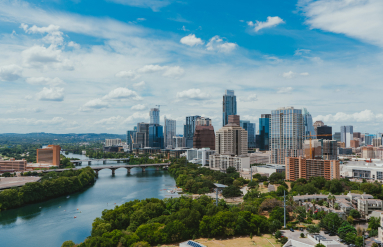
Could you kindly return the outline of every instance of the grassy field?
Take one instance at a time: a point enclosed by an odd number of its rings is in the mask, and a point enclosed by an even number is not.
[[[234,247],[232,246],[241,247],[255,246],[264,247],[279,247],[283,246],[279,243],[273,238],[268,234],[264,234],[266,235],[260,236],[262,237],[254,236],[251,240],[250,237],[241,237],[229,239],[222,240],[218,239],[208,239],[204,238],[196,239],[195,241],[204,245],[208,247]],[[161,246],[174,247],[179,246],[178,244],[176,245],[163,245]]]

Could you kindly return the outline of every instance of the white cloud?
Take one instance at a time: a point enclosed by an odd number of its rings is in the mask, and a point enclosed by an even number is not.
[[[121,88],[117,88],[111,91],[101,99],[108,100],[116,100],[129,99],[138,100],[142,100],[142,96],[141,98],[136,92],[129,89],[120,87]]]
[[[7,110],[6,113],[32,113],[30,112],[35,113],[42,112],[42,109],[38,108],[19,108],[15,109]]]
[[[224,42],[222,38],[221,39],[218,35],[213,37],[209,40],[209,41],[206,46],[206,49],[210,51],[217,51],[227,53],[232,51],[238,47],[238,45],[234,43],[226,42]]]
[[[121,4],[126,5],[137,7],[146,8],[150,8],[154,11],[159,11],[159,9],[160,9],[170,4],[171,4],[172,1],[170,0],[110,0],[110,1]]]
[[[139,69],[138,70],[139,73],[149,73],[165,70],[167,67],[168,66],[152,65],[145,65],[145,66]]]
[[[322,0],[315,1],[311,0],[300,0],[299,5],[302,11],[307,18],[306,23],[313,28],[320,29],[335,33],[341,33],[354,38],[377,45],[383,46],[383,21],[382,15],[383,11],[383,2],[380,0]]]
[[[64,88],[60,88],[56,87],[48,88],[44,87],[42,91],[36,94],[36,95],[39,100],[46,101],[63,101],[64,99]]]
[[[135,20],[140,21],[145,21],[147,19],[145,18],[138,18]]]
[[[21,28],[23,28],[26,33],[38,33],[42,34],[45,33],[49,33],[59,31],[59,28],[61,27],[52,24],[47,27],[38,27],[35,25],[31,26],[33,27],[28,28],[28,25],[22,23],[20,27]]]
[[[311,50],[307,49],[297,49],[294,54],[295,55],[299,56],[305,54],[307,54],[311,52]]]
[[[256,94],[252,94],[248,96],[247,101],[257,101],[258,99]]]
[[[26,79],[26,82],[33,85],[42,85],[57,86],[63,84],[65,84],[61,79],[57,77],[53,78],[43,77],[31,77]]]
[[[13,64],[1,67],[0,68],[0,80],[3,81],[14,81],[20,78],[22,73],[22,69],[20,66]]]
[[[139,104],[132,106],[131,109],[134,110],[145,110],[147,108],[146,105],[140,104]]]
[[[149,118],[149,114],[148,113],[136,112],[132,114],[129,117],[125,118],[119,115],[120,116],[115,116],[107,118],[102,119],[98,121],[96,121],[96,124],[107,125],[124,125],[128,123],[136,123],[138,119],[139,120],[144,120]]]
[[[263,57],[268,60],[272,63],[276,64],[279,63],[283,62],[283,59],[281,59],[275,56],[264,55]]]
[[[68,44],[68,47],[72,47],[76,49],[80,49],[82,47],[80,45],[72,41],[71,40]]]
[[[276,16],[274,17],[268,16],[266,21],[265,22],[261,22],[257,20],[254,24],[252,21],[247,22],[248,25],[252,27],[254,27],[254,31],[257,32],[262,29],[265,28],[270,28],[278,25],[282,23],[285,23],[280,17]]]
[[[207,99],[211,96],[210,95],[204,92],[203,92],[199,89],[191,89],[180,92],[177,92],[176,98],[183,98],[197,100],[202,100]]]
[[[302,76],[308,76],[310,74],[307,72],[303,72],[299,74]]]
[[[195,34],[191,34],[182,38],[181,39],[180,41],[181,43],[189,46],[202,45],[204,44],[204,41],[203,41],[199,38],[196,37]]]
[[[292,92],[293,88],[291,87],[281,87],[283,88],[278,88],[280,89],[276,92],[279,94],[288,94]]]
[[[181,77],[184,73],[184,69],[178,66],[169,66],[151,65],[145,65],[145,66],[137,70],[140,73],[152,73],[160,71],[164,71],[163,76],[177,79]]]
[[[143,81],[133,84],[133,87],[136,89],[143,89],[145,86],[146,85],[144,81]]]
[[[59,125],[67,123],[67,122],[64,118],[60,117],[54,117],[54,118],[46,120],[38,120],[33,118],[29,119],[25,118],[0,118],[0,123],[13,124],[32,125]]]
[[[85,103],[83,107],[79,109],[82,111],[86,111],[90,109],[102,109],[111,107],[109,105],[109,104],[101,99],[94,99]]]
[[[128,70],[130,71],[122,71],[118,72],[115,76],[121,78],[126,78],[132,80],[138,79],[141,76],[139,75],[135,72],[132,70]]]
[[[184,25],[181,29],[181,30],[186,31],[191,31],[187,29],[186,28]],[[182,43],[182,42],[181,41],[181,43]]]
[[[359,112],[348,114],[343,112],[339,112],[334,115],[333,114],[329,114],[324,116],[321,115],[314,117],[314,121],[323,120],[321,121],[333,123],[340,122],[338,123],[345,122],[343,123],[352,122],[368,122],[379,121],[383,121],[383,114],[376,114],[374,113],[370,110],[366,109],[366,110]]]
[[[292,71],[287,72],[283,73],[283,77],[289,79],[295,78],[295,77],[300,75],[301,76],[308,76],[309,74],[308,72],[304,72],[300,73],[299,74]]]
[[[61,50],[57,49],[55,45],[51,45],[47,48],[43,46],[35,45],[23,51],[22,54],[23,62],[26,67],[39,68],[46,68],[50,66],[57,69],[73,70],[74,68],[71,62],[67,59],[63,59]]]

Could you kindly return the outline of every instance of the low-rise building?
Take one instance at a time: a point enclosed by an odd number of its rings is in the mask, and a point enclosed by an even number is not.
[[[372,163],[367,162],[363,161],[350,161],[345,164],[340,165],[340,173],[341,177],[355,178],[366,179],[379,180],[383,180],[383,164],[378,162]]]
[[[303,178],[308,179],[311,177],[316,177],[321,176],[328,180],[336,179],[340,179],[339,160],[325,160],[311,159],[307,159],[300,157],[285,157],[286,176],[286,180],[293,181],[298,180],[296,179]]]
[[[210,169],[215,170],[225,171],[229,167],[234,167],[238,172],[249,171],[250,169],[250,157],[246,155],[241,155],[237,156],[237,155],[226,154],[219,155],[221,154],[214,154],[209,156],[209,165]]]
[[[271,163],[271,151],[267,151],[265,152],[256,152],[248,154],[250,158],[250,163],[253,164],[267,164]]]
[[[186,150],[186,157],[189,162],[196,164],[200,164],[204,166],[209,164],[209,156],[215,153],[215,151],[214,150],[210,150],[210,148],[206,148],[196,149],[192,148],[194,149],[190,149]]]
[[[285,172],[285,167],[284,165],[274,164],[268,164],[264,165],[258,166],[253,166],[252,169],[253,174],[258,173],[266,175],[268,177],[273,173],[281,173]]]
[[[357,202],[358,207],[358,211],[362,214],[361,215],[365,217],[372,213],[373,211],[378,210],[383,210],[383,205],[382,200],[378,199],[369,199],[359,198]]]
[[[26,169],[27,161],[24,159],[20,160],[16,160],[13,158],[12,158],[8,160],[0,160],[0,173],[18,171],[25,171]]]
[[[374,159],[375,157],[374,148],[371,146],[365,146],[367,147],[362,147],[362,157],[365,159]]]

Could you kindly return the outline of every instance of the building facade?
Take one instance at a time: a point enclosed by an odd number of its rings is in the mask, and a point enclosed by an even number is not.
[[[137,131],[137,127],[135,126],[134,130],[128,130],[127,133],[126,142],[129,147],[129,150],[132,150],[133,148],[133,143],[135,142],[136,138]]]
[[[150,124],[155,124],[159,125],[160,123],[160,112],[159,108],[151,108],[149,113],[150,119]]]
[[[305,131],[304,136],[305,134],[305,139],[310,139],[310,136],[315,139],[315,134],[316,136],[315,130],[314,128],[311,114],[308,112],[306,108],[303,108],[303,119]]]
[[[341,126],[340,128],[341,138],[341,142],[343,142],[345,143],[345,147],[348,148],[350,147],[350,141],[353,140],[353,126]]]
[[[372,138],[372,143],[373,147],[378,147],[382,146],[382,139],[380,138],[374,138],[373,140]]]
[[[122,145],[122,143],[121,139],[117,138],[115,139],[105,139],[105,147],[118,146]]]
[[[142,148],[149,147],[149,128],[150,124],[148,123],[138,123],[137,126],[137,130],[135,143],[133,146],[134,149],[138,148]]]
[[[240,156],[234,155],[224,155],[214,154],[209,156],[209,165],[210,169],[215,170],[226,171],[226,169],[230,167],[234,167],[238,172],[247,171],[249,171],[250,167],[250,157],[245,155],[238,155]]]
[[[167,149],[170,146],[174,147],[173,146],[173,138],[176,134],[176,120],[167,119],[165,115],[164,122],[164,145]]]
[[[304,134],[305,130],[303,122],[302,110],[291,107],[281,108],[272,111],[271,115],[270,126],[270,148],[272,152],[272,163],[277,164],[285,164],[285,157],[298,157],[303,155],[303,146]]]
[[[207,126],[197,125],[195,131],[193,139],[193,148],[199,149],[204,148],[208,148],[211,150],[215,150],[215,138],[214,127],[212,126]]]
[[[366,147],[362,147],[362,158],[367,159],[373,159],[375,158],[375,154],[374,149],[372,146],[368,146]]]
[[[0,173],[18,171],[25,171],[26,169],[27,161],[24,159],[20,160],[16,160],[13,158],[12,158],[8,160],[4,160],[0,159]]]
[[[258,134],[256,138],[257,148],[261,151],[269,151],[270,149],[269,141],[270,131],[270,124],[271,114],[262,114],[260,119],[259,120],[259,136]]]
[[[163,130],[163,126],[156,124],[150,124],[149,127],[149,147],[152,148],[157,148],[164,149],[164,141]]]
[[[333,136],[333,139],[337,141],[337,142],[341,142],[341,132],[335,132]]]
[[[174,149],[178,149],[186,147],[185,142],[185,138],[182,136],[180,136],[176,135],[178,136],[173,136],[173,147]]]
[[[307,159],[300,157],[286,157],[285,161],[286,173],[286,180],[295,181],[300,178],[304,178],[308,180],[311,177],[323,177],[328,180],[336,179],[340,179],[340,172],[339,161],[335,160],[325,160]]]
[[[61,147],[58,145],[49,145],[46,147],[41,149],[37,149],[36,152],[36,163],[50,164],[54,166],[59,166],[60,164],[60,155]]]
[[[190,116],[186,117],[186,123],[184,126],[184,133],[185,143],[186,147],[193,148],[193,140],[196,124],[197,126],[197,119],[201,117],[202,116],[195,115],[197,116]]]
[[[254,123],[250,123],[250,121],[248,121],[240,120],[240,126],[248,132],[248,147],[249,149],[253,149],[256,148],[256,138],[255,140],[256,124]]]
[[[323,121],[317,121],[313,124],[315,133],[316,133],[318,127],[324,126],[324,125]]]
[[[246,155],[248,151],[247,140],[248,142],[248,135],[246,130],[235,124],[229,123],[216,132],[215,143],[215,149],[217,154],[243,155]]]
[[[211,126],[212,124],[212,120],[209,118],[204,117],[200,117],[198,118],[197,118],[196,122],[196,126]]]
[[[198,149],[192,148],[194,149],[190,149],[186,150],[186,157],[189,162],[196,164],[200,164],[203,166],[205,166],[209,164],[209,157],[215,153],[215,151],[208,148],[204,148]]]
[[[228,116],[233,115],[237,115],[237,104],[236,97],[234,93],[234,90],[226,90],[226,92],[224,96],[223,97],[223,121],[222,126],[225,126],[227,123],[228,125]]]
[[[332,127],[330,126],[325,125],[323,126],[317,127],[316,134],[317,132],[317,139],[332,140]]]

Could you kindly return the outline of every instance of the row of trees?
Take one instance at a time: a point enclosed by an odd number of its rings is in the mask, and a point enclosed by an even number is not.
[[[72,169],[61,173],[51,172],[44,174],[40,182],[35,182],[27,183],[23,186],[19,188],[14,188],[5,190],[0,193],[0,210],[5,210],[15,208],[27,204],[41,201],[56,197],[65,195],[76,192],[81,190],[89,185],[94,183],[95,173],[89,166],[80,170],[73,171]]]

